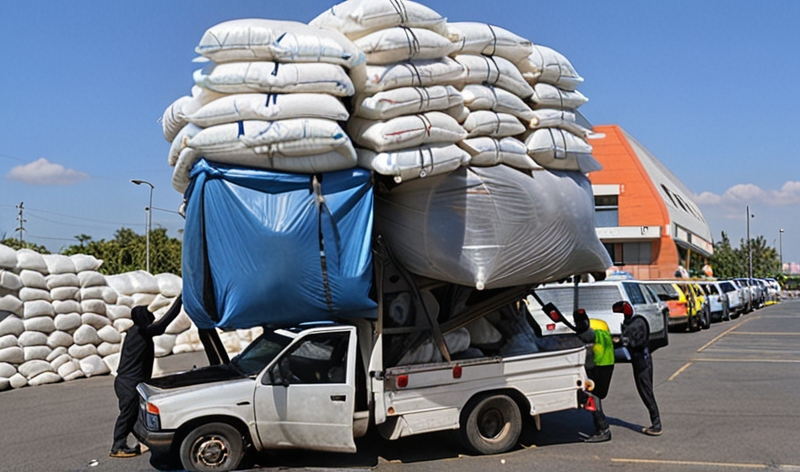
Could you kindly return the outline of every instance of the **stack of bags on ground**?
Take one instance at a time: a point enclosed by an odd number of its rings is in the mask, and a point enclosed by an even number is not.
[[[164,112],[164,136],[172,143],[168,161],[174,166],[173,185],[187,200],[187,224],[184,242],[184,298],[193,321],[200,326],[237,327],[273,322],[277,324],[333,318],[345,311],[334,301],[339,279],[330,275],[330,258],[352,244],[362,248],[370,242],[373,216],[376,233],[384,236],[399,262],[415,275],[481,290],[548,282],[578,273],[605,270],[612,263],[594,231],[594,203],[587,173],[601,168],[591,155],[590,130],[580,124],[577,108],[588,100],[575,89],[583,80],[564,56],[504,29],[480,23],[448,23],[444,16],[417,2],[399,0],[348,0],[317,16],[309,25],[258,19],[233,20],[208,29],[195,50],[214,63],[195,73],[192,96],[179,98]],[[343,112],[329,120],[343,123],[330,134],[273,134],[308,112],[291,94],[307,81],[299,71],[329,68],[333,61],[337,67],[315,80],[331,78],[348,86],[320,92],[345,98]],[[343,214],[326,206],[336,199],[317,190],[341,181],[329,175],[356,163],[348,159],[356,154],[358,167],[372,171],[376,183],[374,215],[336,219],[328,236],[328,218]],[[286,208],[307,207],[305,232],[315,236],[296,245],[275,236],[287,229]],[[274,198],[297,171],[311,177],[293,182],[313,198]],[[280,179],[270,175],[257,184],[245,179],[252,168],[288,172]],[[271,229],[263,239],[248,240],[242,236],[260,224]],[[273,86],[283,70],[291,67],[295,76],[288,86]],[[232,203],[231,193],[242,194],[241,187],[263,193]],[[219,105],[223,122],[199,120]],[[360,270],[368,266],[369,250],[355,255]],[[325,297],[309,312],[304,304],[313,297]],[[225,181],[225,192],[208,184],[215,179]],[[348,195],[373,191],[362,186]],[[321,165],[316,157],[336,157]],[[203,293],[215,294],[211,304]],[[274,313],[287,305],[291,312]],[[360,238],[356,244],[343,235]],[[359,272],[359,282],[370,281]]]
[[[131,307],[144,305],[160,319],[181,291],[181,278],[172,274],[152,275],[142,271],[104,277],[99,271],[102,261],[87,255],[43,255],[27,249],[17,251],[0,244],[0,390],[38,385],[112,373],[116,367],[125,331],[132,326]],[[184,312],[167,329],[166,335],[155,338],[157,357],[203,349],[193,326]],[[255,331],[223,333],[222,338],[228,352],[238,352],[259,333]]]

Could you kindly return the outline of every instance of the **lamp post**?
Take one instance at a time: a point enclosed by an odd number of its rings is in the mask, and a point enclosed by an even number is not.
[[[780,267],[780,271],[782,275],[783,273],[783,267],[782,246],[782,234],[784,233],[784,229],[782,227],[779,231],[779,241]]]
[[[755,216],[750,214],[749,205],[746,208],[747,216],[746,214],[747,226],[747,239],[748,257],[749,263],[748,278],[751,279],[753,278],[752,257],[752,250],[750,238],[750,221],[749,223],[750,218]]]
[[[149,182],[142,180],[137,179],[133,179],[129,181],[137,185],[145,184],[150,187],[149,198],[149,204],[146,210],[146,270],[149,274],[150,270],[150,233],[152,225],[152,201],[154,186]]]

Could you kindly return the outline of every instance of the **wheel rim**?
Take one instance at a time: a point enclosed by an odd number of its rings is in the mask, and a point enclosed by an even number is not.
[[[228,443],[224,438],[215,435],[198,438],[192,449],[194,452],[192,456],[196,463],[211,467],[216,467],[226,462],[230,454],[230,449]]]
[[[485,411],[481,412],[477,422],[478,429],[481,435],[482,436],[488,439],[494,439],[502,435],[508,425],[502,412],[497,408],[487,408]]]

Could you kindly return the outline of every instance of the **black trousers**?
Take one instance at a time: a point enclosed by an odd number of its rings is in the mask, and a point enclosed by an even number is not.
[[[114,431],[112,450],[117,450],[127,445],[127,437],[132,432],[137,419],[139,404],[139,399],[136,390],[137,381],[118,377],[114,381],[114,388],[117,398],[118,396],[119,415],[116,421]]]
[[[661,422],[658,408],[653,390],[653,367],[652,358],[648,348],[644,348],[643,350],[631,351],[631,361],[635,383],[639,395],[649,413],[651,421],[653,426],[661,426]]]
[[[594,381],[595,385],[593,390],[590,394],[594,399],[596,410],[592,412],[594,425],[597,431],[607,430],[609,427],[606,417],[602,409],[601,400],[607,396],[614,368],[614,364],[609,366],[595,366],[587,370],[587,376]]]

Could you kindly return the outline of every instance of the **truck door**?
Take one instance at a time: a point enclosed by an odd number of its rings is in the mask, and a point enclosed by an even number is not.
[[[355,377],[357,340],[355,327],[345,327],[341,329],[316,332],[301,337],[279,356],[271,366],[262,373],[254,394],[256,427],[260,441],[265,448],[298,448],[345,452],[355,452],[356,448],[353,438],[353,420],[355,397]]]

